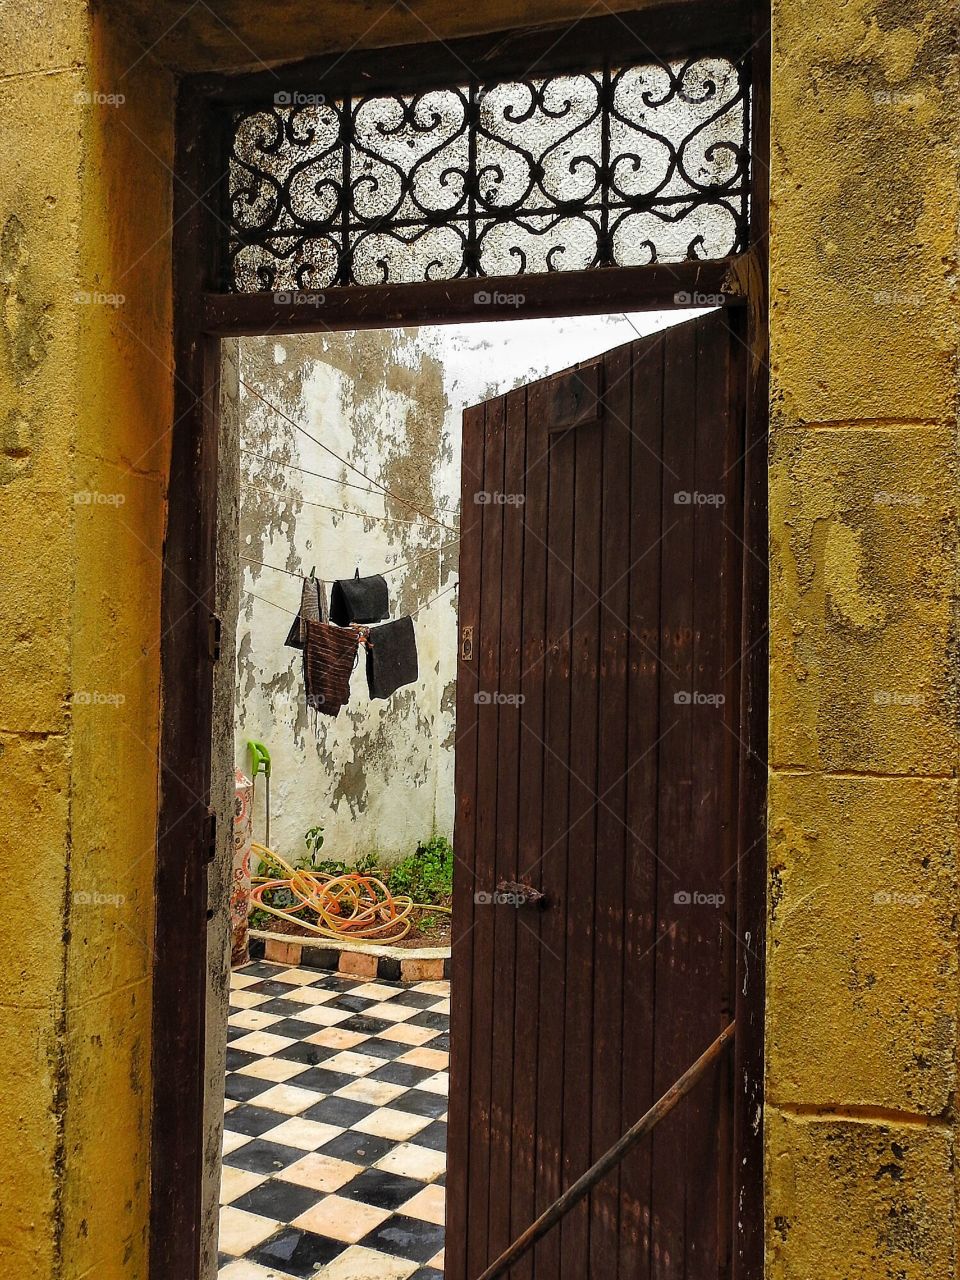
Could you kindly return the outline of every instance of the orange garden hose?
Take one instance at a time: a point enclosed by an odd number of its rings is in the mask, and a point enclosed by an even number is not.
[[[322,936],[343,940],[361,939],[387,943],[399,941],[408,934],[412,926],[411,914],[416,908],[449,915],[450,909],[442,906],[415,903],[408,895],[393,895],[384,882],[375,876],[353,872],[335,876],[293,867],[274,851],[255,841],[252,846],[263,862],[274,865],[287,875],[283,878],[256,877],[251,893],[251,906],[298,925]],[[278,889],[288,890],[296,901],[289,909],[281,909],[263,901],[263,894]],[[316,914],[317,924],[302,917],[301,913],[308,909]]]

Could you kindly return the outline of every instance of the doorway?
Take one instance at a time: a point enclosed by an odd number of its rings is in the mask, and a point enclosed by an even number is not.
[[[478,293],[473,278],[488,271],[479,238],[490,230],[470,202],[465,257],[421,262],[403,258],[404,227],[390,229],[390,253],[360,261],[354,251],[347,200],[332,205],[334,253],[315,256],[315,236],[328,214],[312,219],[306,233],[284,224],[276,241],[268,227],[237,226],[230,241],[216,215],[188,195],[224,181],[231,126],[276,89],[262,75],[242,79],[187,82],[180,99],[180,212],[176,274],[182,303],[178,331],[178,383],[164,599],[164,780],[159,848],[158,896],[181,910],[158,912],[155,1028],[152,1270],[162,1280],[194,1275],[200,1251],[201,1181],[197,1144],[202,1122],[203,1021],[208,1006],[197,951],[210,932],[205,914],[207,863],[219,840],[205,805],[214,796],[209,754],[212,672],[199,655],[220,653],[215,560],[219,340],[224,336],[297,330],[303,332],[475,317],[479,300],[508,296],[528,257],[495,236],[494,270]],[[592,168],[603,188],[601,206],[581,209],[588,235],[583,262],[558,271],[554,249],[523,276],[529,315],[594,314],[616,307],[673,306],[692,301],[726,304],[739,346],[746,425],[743,443],[742,567],[742,663],[737,693],[736,934],[738,1025],[730,1123],[736,1167],[729,1188],[729,1256],[736,1277],[758,1275],[761,1175],[762,975],[765,646],[764,470],[757,449],[765,433],[764,270],[757,247],[765,235],[766,203],[762,172],[750,170],[749,154],[766,155],[763,110],[750,117],[745,107],[758,60],[751,57],[750,24],[732,20],[696,31],[661,23],[631,33],[629,56],[667,76],[667,101],[690,96],[683,84],[698,55],[721,58],[734,93],[734,131],[728,141],[707,146],[706,164],[735,165],[721,194],[700,171],[678,207],[681,217],[717,205],[731,234],[709,245],[695,227],[690,242],[664,241],[662,262],[654,242],[630,239],[625,256],[607,233],[610,214],[623,215],[638,234],[646,224],[634,212],[671,227],[673,212],[657,207],[661,192],[629,192],[618,186],[611,161]],[[496,204],[497,194],[477,185],[477,110],[497,74],[527,77],[531,53],[563,75],[588,64],[603,71],[587,80],[606,113],[624,47],[620,19],[569,33],[538,32],[503,53],[498,39],[387,56],[372,73],[356,58],[297,68],[296,85],[308,87],[327,74],[337,120],[354,120],[356,77],[364,77],[362,99],[401,113],[406,134],[420,134],[421,89],[448,86],[464,108],[467,200]],[[322,317],[301,293],[268,293],[275,272],[294,270],[302,252],[310,255],[307,272],[335,269]],[[267,133],[247,136],[270,154],[254,176],[261,192],[271,186],[274,155]],[[495,222],[523,223],[522,234],[540,235],[519,205],[497,211]],[[474,1238],[484,1241],[490,1218],[489,1168],[486,1209],[476,1211]],[[163,968],[175,956],[182,966],[178,983],[165,981]],[[281,126],[294,149],[318,140]],[[281,206],[257,200],[246,208],[256,219]],[[695,68],[707,93],[716,93],[717,80]],[[481,67],[461,93],[463,66]],[[509,124],[515,109],[509,101],[495,108]],[[671,65],[649,57],[651,39]],[[536,87],[538,110],[554,110]],[[562,237],[560,221],[542,225]],[[552,156],[565,173],[562,148]],[[215,139],[209,148],[186,140]],[[689,136],[707,140],[697,125]],[[392,273],[412,268],[416,278]]]
[[[274,766],[271,845],[295,862],[294,847],[321,810],[332,836],[324,852],[348,865],[396,845],[397,825],[382,819],[392,780],[371,769],[363,787],[338,796],[341,774],[369,754],[370,713],[375,705],[374,738],[409,741],[395,762],[409,806],[419,784],[430,812],[439,777],[449,779],[438,813],[452,812],[454,732],[451,697],[458,658],[455,586],[459,538],[473,539],[488,511],[513,511],[526,528],[525,492],[505,484],[485,489],[472,461],[460,480],[461,416],[469,448],[476,449],[474,404],[506,395],[532,401],[549,386],[588,387],[598,359],[616,343],[609,382],[626,384],[610,408],[617,421],[632,402],[632,376],[659,385],[663,330],[647,349],[623,340],[684,320],[674,315],[621,315],[307,337],[246,340],[229,351],[231,402],[224,404],[223,472],[239,476],[239,489],[225,505],[228,522],[238,497],[240,580],[235,760],[245,768],[248,737],[269,741]],[[220,1275],[333,1276],[412,1274],[432,1280],[442,1264],[447,1134],[448,985],[440,981],[408,983],[323,970],[306,938],[301,961],[242,965],[232,975],[228,1027],[224,1164],[221,1186]],[[359,674],[345,715],[329,722],[305,715],[297,661],[282,644],[299,594],[300,575],[319,561],[326,569],[356,558],[360,547],[365,567],[387,571],[397,609],[414,614],[423,662],[420,681],[396,703],[369,703]],[[397,492],[405,456],[416,456],[423,484]],[[253,821],[257,838],[264,839],[265,781],[260,777]],[[485,704],[460,653],[469,704],[479,711]],[[412,509],[457,525],[450,533],[411,520]],[[431,723],[426,707],[450,704],[450,722]],[[391,493],[370,489],[364,476],[391,478]],[[437,754],[447,757],[433,777],[423,765]],[[371,438],[372,421],[381,426],[386,455]],[[581,364],[571,383],[563,368],[577,355]],[[651,438],[646,457],[654,458],[663,447]],[[408,759],[419,731],[422,756]],[[398,525],[382,512],[403,507]],[[596,416],[596,395],[582,410]],[[457,875],[474,875],[462,859]],[[449,686],[435,677],[449,667]]]

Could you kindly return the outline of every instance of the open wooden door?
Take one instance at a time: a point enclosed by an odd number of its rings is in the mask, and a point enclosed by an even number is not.
[[[635,1121],[732,1019],[735,997],[744,353],[725,313],[713,312],[472,408],[464,416],[457,743],[457,800],[451,1083],[446,1280],[471,1280]],[[734,1177],[731,1067],[728,1059],[577,1209],[510,1273],[514,1280],[712,1280],[729,1275]]]

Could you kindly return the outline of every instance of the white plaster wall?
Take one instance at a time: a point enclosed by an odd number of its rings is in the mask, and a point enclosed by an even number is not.
[[[317,822],[326,828],[325,853],[351,860],[370,849],[389,862],[434,832],[451,836],[454,810],[453,772],[457,546],[427,554],[457,537],[380,492],[363,492],[340,483],[367,484],[242,386],[244,381],[312,435],[370,476],[446,525],[458,526],[461,414],[466,407],[697,313],[671,312],[254,339],[239,341],[239,410],[241,445],[240,555],[283,569],[332,577],[383,571],[414,558],[416,563],[389,574],[393,617],[416,611],[420,680],[387,701],[369,701],[362,661],[354,674],[351,701],[335,720],[306,711],[299,653],[282,645],[301,590],[295,578],[242,560],[237,650],[236,745],[238,766],[249,770],[246,740],[262,739],[273,753],[271,834],[273,846],[293,856],[304,852],[303,832]],[[258,782],[254,822],[256,839],[264,836],[264,787]],[[364,513],[364,518],[325,510],[323,506]]]

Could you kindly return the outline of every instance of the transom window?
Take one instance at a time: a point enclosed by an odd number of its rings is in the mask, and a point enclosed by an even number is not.
[[[468,83],[404,94],[379,93],[326,100],[321,94],[277,93],[272,103],[233,111],[229,160],[227,288],[248,292],[499,276],[727,257],[748,247],[749,95],[745,69],[738,63],[713,55],[680,61],[633,63],[580,74]]]

